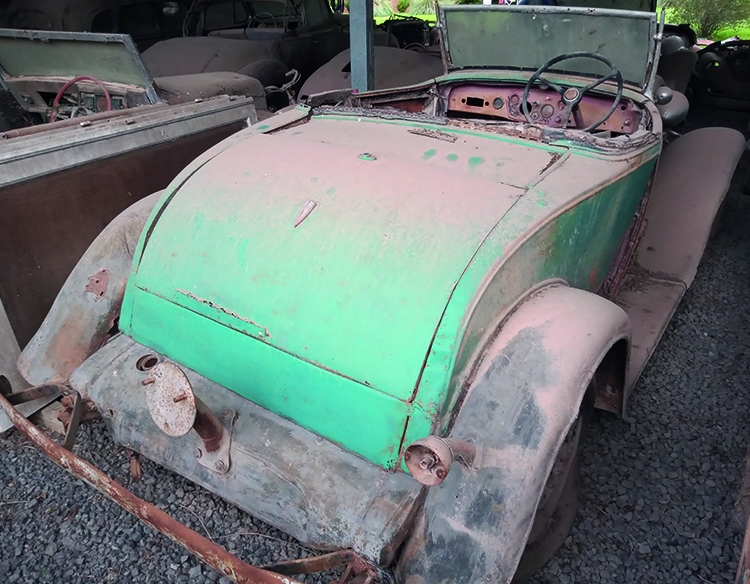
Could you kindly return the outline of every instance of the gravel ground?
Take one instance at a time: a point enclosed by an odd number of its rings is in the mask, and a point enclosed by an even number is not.
[[[574,528],[562,550],[535,579],[534,584],[631,582],[670,583],[732,582],[743,535],[735,506],[742,480],[750,424],[749,319],[746,300],[750,297],[750,198],[740,195],[741,180],[736,180],[727,201],[722,230],[708,248],[702,267],[638,385],[630,405],[632,424],[607,415],[595,415],[585,438],[581,469],[582,504]],[[0,443],[0,541],[4,542],[0,558],[0,583],[154,582],[182,583],[229,582],[186,552],[47,460],[15,432]],[[265,525],[182,478],[143,460],[143,481],[132,485],[126,453],[111,441],[102,422],[82,427],[75,451],[145,499],[247,560],[261,564],[310,553],[291,538]],[[697,112],[693,125],[731,125],[745,130],[748,115],[722,115]],[[738,176],[747,177],[747,164],[743,161]],[[319,576],[306,582],[324,582]]]

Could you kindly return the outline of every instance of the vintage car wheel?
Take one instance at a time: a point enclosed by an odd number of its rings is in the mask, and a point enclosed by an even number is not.
[[[535,516],[531,532],[513,580],[513,584],[519,584],[527,581],[554,555],[564,542],[572,526],[579,504],[579,489],[578,472],[581,438],[591,407],[585,402],[579,414],[565,438],[557,454],[555,462],[545,485]]]

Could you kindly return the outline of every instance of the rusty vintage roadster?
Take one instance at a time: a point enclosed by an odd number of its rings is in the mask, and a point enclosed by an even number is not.
[[[52,385],[95,405],[120,443],[187,477],[311,546],[354,560],[342,580],[418,584],[505,582],[525,579],[562,544],[576,511],[578,439],[591,406],[626,416],[629,393],[694,274],[745,141],[738,132],[720,127],[695,131],[667,144],[660,111],[674,94],[655,84],[660,32],[655,13],[557,7],[453,6],[439,14],[446,75],[419,85],[372,93],[330,92],[241,131],[198,157],[164,190],[132,206],[105,229],[70,275],[44,323],[20,356],[19,368],[38,393]],[[209,542],[199,541],[28,425],[2,398],[12,420],[57,460],[239,582],[289,581],[240,563]],[[312,568],[306,561],[281,567],[287,574]]]

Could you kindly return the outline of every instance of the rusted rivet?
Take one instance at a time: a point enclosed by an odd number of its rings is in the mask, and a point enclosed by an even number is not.
[[[187,394],[183,392],[183,393],[180,394],[174,397],[173,400],[174,403],[178,403],[186,399],[187,399]]]
[[[154,378],[147,378],[142,381],[142,385],[145,386],[152,384],[156,381],[155,380]]]

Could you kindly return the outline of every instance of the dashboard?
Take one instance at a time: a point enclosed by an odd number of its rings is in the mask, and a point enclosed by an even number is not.
[[[520,86],[496,86],[472,84],[453,87],[448,94],[447,113],[467,114],[473,117],[486,117],[526,123],[526,119],[521,106],[524,88]],[[535,124],[552,127],[575,127],[572,115],[570,120],[562,120],[566,107],[557,91],[534,86],[529,93],[528,101],[531,121]],[[623,97],[611,116],[596,129],[621,134],[630,134],[637,131],[642,113],[634,102]],[[605,116],[612,106],[614,97],[590,94],[584,95],[579,105],[580,118],[584,127],[594,124]]]

